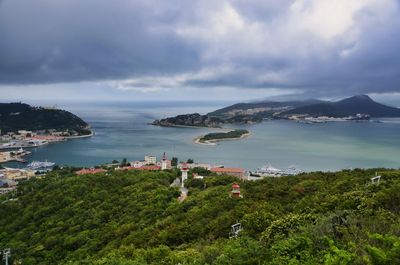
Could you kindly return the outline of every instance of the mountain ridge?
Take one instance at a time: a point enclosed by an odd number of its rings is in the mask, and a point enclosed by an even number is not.
[[[334,102],[329,102],[321,103],[318,107],[314,104],[297,108],[284,112],[285,115],[290,114],[303,114],[324,116],[341,117],[350,116],[358,114],[366,114],[372,117],[400,117],[400,109],[398,108],[387,106],[383,104],[373,101],[368,95],[356,95],[351,97],[347,98]]]

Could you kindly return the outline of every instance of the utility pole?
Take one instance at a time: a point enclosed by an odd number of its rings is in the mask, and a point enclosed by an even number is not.
[[[7,249],[3,249],[2,254],[3,252],[3,260],[5,260],[5,265],[9,265],[8,262],[8,258],[11,257],[11,249],[9,248],[5,248]]]

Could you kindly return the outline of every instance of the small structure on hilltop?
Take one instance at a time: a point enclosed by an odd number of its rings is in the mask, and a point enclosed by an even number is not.
[[[184,187],[184,183],[186,179],[187,181],[188,175],[189,167],[188,169],[187,164],[188,163],[183,163],[181,170],[181,186]]]
[[[240,198],[244,197],[240,194],[240,188],[239,184],[235,182],[235,183],[232,184],[232,186],[231,197]]]
[[[380,183],[381,177],[376,171],[375,177],[372,177],[371,179],[371,183],[374,185],[379,185]]]
[[[241,231],[243,230],[241,226],[241,223],[237,223],[231,226],[231,232],[229,234],[229,238],[232,239],[232,238],[236,239]]]

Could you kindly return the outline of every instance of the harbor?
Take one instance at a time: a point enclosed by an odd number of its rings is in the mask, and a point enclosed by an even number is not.
[[[26,163],[26,160],[23,158],[26,156],[32,153],[29,151],[24,150],[23,148],[19,148],[18,150],[12,151],[0,152],[0,163],[4,163],[11,162],[16,161],[14,162]]]

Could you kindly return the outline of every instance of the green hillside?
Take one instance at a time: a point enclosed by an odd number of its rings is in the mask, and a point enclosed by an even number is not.
[[[46,178],[28,181],[20,185],[17,200],[5,201],[6,197],[0,197],[0,248],[11,247],[14,260],[19,260],[24,264],[210,264],[400,264],[400,170],[379,170],[382,180],[379,186],[372,185],[370,179],[375,174],[375,170],[358,170],[329,173],[313,172],[294,177],[270,178],[256,182],[240,182],[243,198],[230,198],[230,186],[236,179],[229,177],[207,177],[204,182],[200,180],[189,180],[189,197],[182,203],[177,202],[179,191],[169,186],[179,172],[113,172],[89,176],[76,176],[69,170],[52,172]],[[243,230],[237,239],[229,239],[230,227],[237,222],[241,222]]]
[[[19,130],[30,130],[35,131],[53,129],[63,131],[67,130],[73,132],[75,132],[81,135],[86,135],[91,133],[88,128],[89,126],[85,121],[73,114],[67,111],[58,109],[50,109],[39,107],[33,107],[29,105],[21,103],[0,103],[0,129],[2,133],[11,132],[16,132]]]

